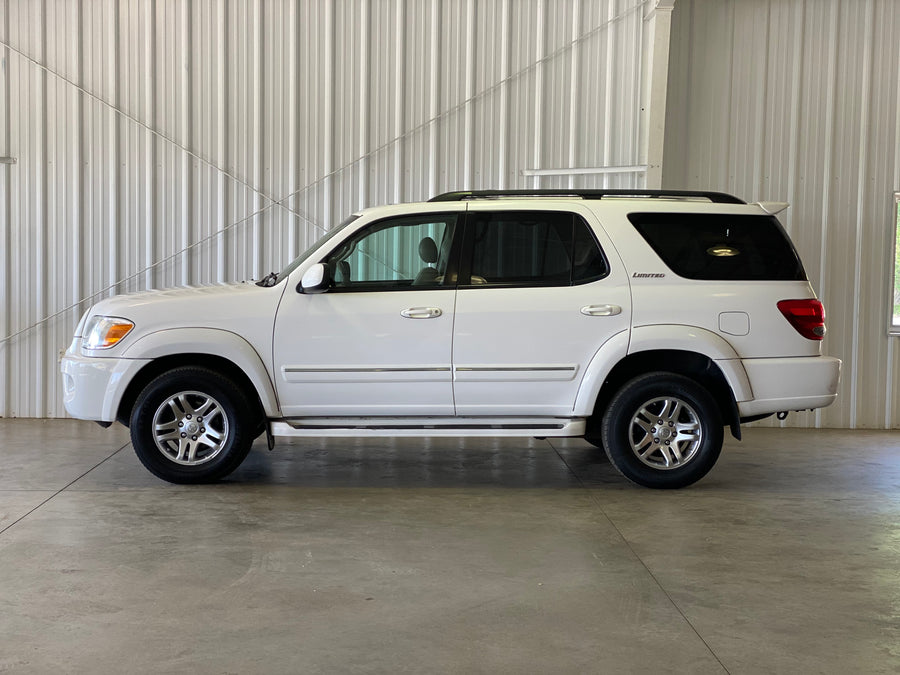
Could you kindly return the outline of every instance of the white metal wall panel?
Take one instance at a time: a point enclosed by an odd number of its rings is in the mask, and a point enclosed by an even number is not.
[[[523,175],[523,170],[641,165],[641,77],[651,0],[298,0],[279,2],[211,0],[0,0],[0,156],[17,157],[17,164],[0,164],[0,416],[63,416],[56,361],[77,320],[90,303],[115,292],[256,278],[285,264],[351,211],[374,204],[425,199],[440,191],[469,188],[643,186],[641,173],[545,176]]]
[[[826,352],[844,360],[843,383],[837,404],[822,411],[791,416],[786,423],[796,426],[891,428],[900,427],[900,393],[896,338],[886,336],[891,237],[895,223],[893,192],[900,188],[900,108],[898,98],[900,75],[900,3],[893,0],[678,0],[673,17],[667,125],[663,182],[665,187],[717,189],[732,192],[750,201],[761,199],[787,201],[793,204],[782,219],[799,249],[811,281],[827,307],[829,332],[824,344]]]

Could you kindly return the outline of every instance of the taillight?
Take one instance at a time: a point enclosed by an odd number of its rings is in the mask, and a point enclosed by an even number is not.
[[[804,337],[811,340],[822,340],[826,334],[825,319],[825,312],[823,304],[818,299],[794,299],[778,301],[777,307],[794,328]]]

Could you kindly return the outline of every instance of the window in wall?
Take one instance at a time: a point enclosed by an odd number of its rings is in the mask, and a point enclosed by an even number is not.
[[[894,253],[893,276],[893,282],[890,295],[891,299],[891,308],[889,328],[889,333],[895,335],[900,335],[900,191],[894,194],[893,227],[894,233],[893,237],[894,243],[893,249]]]

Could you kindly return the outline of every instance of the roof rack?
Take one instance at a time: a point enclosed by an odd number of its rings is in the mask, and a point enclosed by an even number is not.
[[[536,190],[481,190],[446,192],[431,198],[429,202],[443,202],[482,199],[493,199],[507,197],[579,197],[583,199],[602,199],[606,197],[637,198],[677,199],[681,198],[706,199],[713,203],[746,204],[743,200],[727,193],[706,191],[625,189],[600,189],[570,190],[538,189]]]

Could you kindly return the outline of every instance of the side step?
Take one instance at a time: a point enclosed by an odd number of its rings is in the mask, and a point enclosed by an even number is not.
[[[310,417],[289,419],[271,422],[271,434],[276,437],[302,437],[317,436],[340,437],[434,437],[438,436],[521,437],[576,437],[585,434],[585,418],[572,418],[550,417],[528,418],[422,417],[399,418],[373,417],[340,418],[332,417]]]

